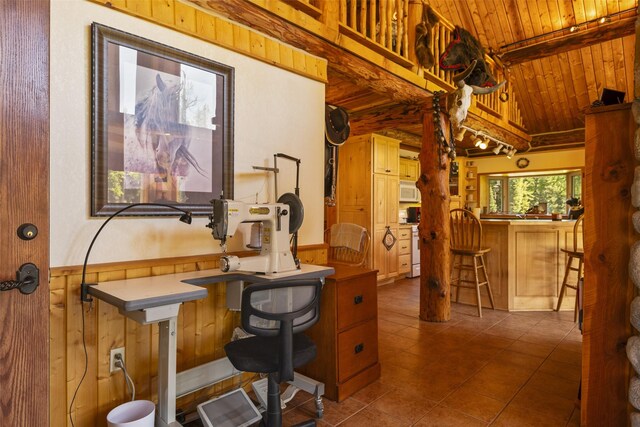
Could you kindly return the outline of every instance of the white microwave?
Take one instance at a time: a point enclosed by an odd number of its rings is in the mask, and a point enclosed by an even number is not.
[[[420,193],[414,181],[405,181],[401,180],[399,183],[399,202],[420,202]]]

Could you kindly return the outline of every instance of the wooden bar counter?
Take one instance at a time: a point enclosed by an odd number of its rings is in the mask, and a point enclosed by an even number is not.
[[[553,221],[549,220],[521,219],[516,220],[502,219],[482,219],[484,245],[492,250],[485,256],[489,278],[497,309],[513,311],[526,311],[553,310],[557,302],[567,260],[566,255],[560,250],[572,246],[574,220]],[[459,302],[475,304],[475,291],[461,288]],[[570,289],[563,301],[562,309],[573,310],[575,299],[575,292]],[[483,307],[491,307],[486,292],[482,291]]]

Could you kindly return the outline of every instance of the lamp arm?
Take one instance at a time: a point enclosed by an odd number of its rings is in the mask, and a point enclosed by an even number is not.
[[[86,272],[88,260],[90,254],[94,244],[102,231],[109,222],[123,212],[134,207],[141,206],[156,206],[169,208],[184,213],[183,217],[188,218],[188,222],[190,223],[191,217],[191,212],[182,209],[172,205],[157,203],[140,202],[142,203],[135,203],[124,207],[109,216],[100,227],[94,236],[87,250],[83,264],[81,283],[81,302],[93,302],[92,298],[88,296],[88,288],[89,284],[85,283]]]

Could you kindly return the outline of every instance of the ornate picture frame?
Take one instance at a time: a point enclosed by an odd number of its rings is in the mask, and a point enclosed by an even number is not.
[[[195,215],[205,215],[211,212],[210,200],[217,197],[233,198],[233,133],[234,71],[232,67],[93,22],[92,29],[92,139],[91,216],[106,216],[132,203],[149,202],[171,204],[190,211]],[[151,206],[142,206],[130,209],[130,215],[168,215],[172,212]]]

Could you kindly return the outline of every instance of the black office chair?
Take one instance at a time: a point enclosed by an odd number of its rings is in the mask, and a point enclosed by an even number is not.
[[[271,283],[251,284],[245,287],[242,294],[242,311],[241,316],[243,329],[255,336],[233,341],[225,345],[225,352],[235,368],[242,371],[262,373],[268,373],[267,411],[261,424],[270,427],[282,427],[282,419],[280,391],[279,383],[294,380],[294,369],[310,362],[316,357],[316,344],[301,332],[316,323],[319,317],[322,282],[318,279]],[[314,419],[296,425],[299,427],[316,426]]]

